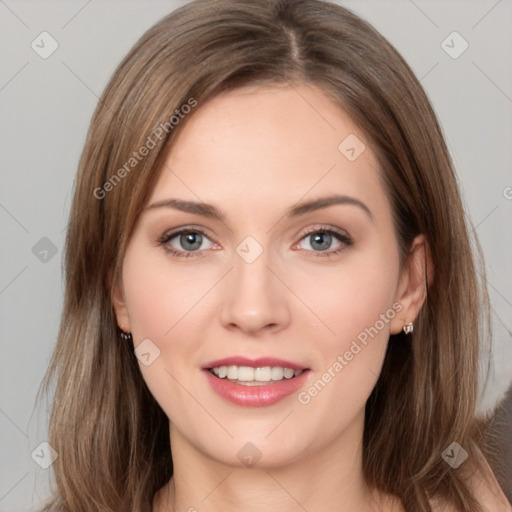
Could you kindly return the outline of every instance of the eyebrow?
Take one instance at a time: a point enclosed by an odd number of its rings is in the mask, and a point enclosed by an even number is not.
[[[359,200],[353,197],[344,195],[331,195],[329,196],[320,198],[297,204],[289,208],[285,216],[292,218],[307,214],[308,213],[335,205],[348,205],[357,207],[366,213],[373,222],[374,219],[373,214],[366,204]],[[221,221],[225,220],[226,214],[221,211],[214,206],[203,202],[197,202],[172,198],[156,202],[146,207],[145,210],[161,208],[169,208],[178,210],[189,213],[196,214]]]

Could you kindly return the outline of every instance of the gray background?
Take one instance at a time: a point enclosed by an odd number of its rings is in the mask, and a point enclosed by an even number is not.
[[[34,410],[34,399],[55,341],[62,303],[63,286],[61,272],[63,242],[74,177],[92,111],[113,70],[141,34],[164,15],[185,2],[166,1],[83,1],[39,2],[0,0],[0,33],[1,53],[0,86],[1,152],[0,223],[2,236],[0,273],[1,343],[0,374],[0,511],[32,510],[42,496],[50,470],[40,468],[30,455],[45,440],[47,403]],[[512,273],[510,269],[512,204],[512,0],[466,1],[357,1],[341,2],[372,23],[396,46],[421,80],[439,116],[458,172],[468,212],[484,250],[488,273],[487,282],[493,306],[493,326],[496,342],[492,356],[494,363],[479,410],[491,410],[509,386],[512,376]],[[58,49],[45,60],[31,48],[32,40],[40,44],[42,31],[46,31],[58,42]],[[463,48],[463,40],[449,35],[456,30],[470,46],[458,58],[452,56]]]

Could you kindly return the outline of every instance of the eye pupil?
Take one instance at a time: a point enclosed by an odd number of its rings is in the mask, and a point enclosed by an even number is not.
[[[202,235],[199,233],[188,232],[190,233],[182,234],[180,238],[180,242],[183,248],[191,250],[196,250],[200,248],[202,241]],[[192,244],[191,245],[186,244]]]
[[[313,240],[311,244],[314,250],[319,250],[328,249],[330,246],[332,242],[332,237],[330,234],[326,233],[317,233],[311,236]],[[315,247],[315,244],[319,244],[319,245]]]

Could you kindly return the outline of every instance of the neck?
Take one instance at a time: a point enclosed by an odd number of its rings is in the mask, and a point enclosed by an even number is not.
[[[364,412],[341,436],[331,442],[326,442],[323,449],[310,452],[306,449],[287,465],[273,466],[257,465],[251,468],[231,466],[213,459],[195,447],[171,424],[170,433],[174,471],[174,475],[166,486],[160,491],[155,499],[155,512],[197,511],[206,512],[222,510],[226,512],[238,511],[253,512],[264,510],[268,512],[294,512],[305,510],[312,512],[331,510],[356,512],[360,511],[381,510],[364,481],[362,470],[362,436]]]

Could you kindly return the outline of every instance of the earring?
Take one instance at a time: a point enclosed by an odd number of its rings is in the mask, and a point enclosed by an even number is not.
[[[412,333],[414,328],[412,321],[411,323],[408,323],[403,326],[403,331],[406,335]]]
[[[120,335],[123,340],[128,341],[132,341],[132,334],[129,332],[125,332],[123,329],[119,328],[120,330]]]

